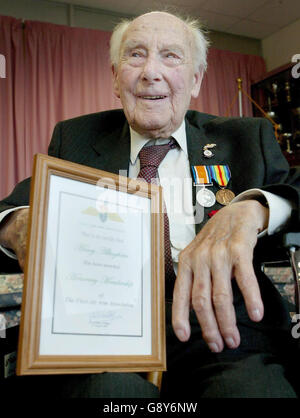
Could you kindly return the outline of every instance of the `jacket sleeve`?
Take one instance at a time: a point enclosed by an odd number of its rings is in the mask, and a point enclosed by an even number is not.
[[[60,156],[61,135],[62,127],[62,122],[58,122],[60,123],[57,123],[54,129],[50,143],[48,149],[48,155],[59,158]]]
[[[5,198],[0,202],[0,212],[14,207],[21,206],[25,206],[29,205],[30,188],[31,176],[22,181],[17,184],[11,194]],[[51,141],[48,149],[48,153],[50,156],[59,157],[59,153],[61,133],[61,123],[58,123],[55,127],[53,133]]]
[[[272,126],[267,120],[262,118],[260,128],[260,139],[264,157],[265,167],[265,174],[264,185],[262,189],[283,197],[291,201],[293,205],[293,209],[291,221],[289,224],[289,228],[295,230],[300,230],[300,214],[299,210],[300,194],[300,167],[290,167],[282,152],[278,143],[275,139]]]

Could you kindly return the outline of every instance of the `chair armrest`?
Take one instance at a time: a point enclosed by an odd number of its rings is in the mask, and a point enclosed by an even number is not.
[[[290,261],[292,269],[294,279],[295,287],[295,297],[296,313],[299,314],[300,312],[300,232],[290,232],[284,234],[282,240],[283,246],[286,250],[288,254]]]
[[[283,241],[283,247],[287,249],[292,248],[290,247],[300,248],[300,232],[288,232],[290,233],[285,233],[283,236],[282,243]]]

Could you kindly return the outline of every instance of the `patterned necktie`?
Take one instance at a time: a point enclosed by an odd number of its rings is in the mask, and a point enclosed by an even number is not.
[[[167,144],[161,145],[144,146],[139,154],[140,162],[140,171],[137,178],[143,178],[149,183],[154,182],[152,183],[158,184],[159,182],[157,176],[158,168],[160,164],[165,157],[169,150],[177,147],[176,141],[172,138]],[[169,226],[169,222],[168,215],[165,209],[164,216],[164,232],[165,254],[165,279],[168,281],[174,281],[175,276],[171,254],[170,237]]]

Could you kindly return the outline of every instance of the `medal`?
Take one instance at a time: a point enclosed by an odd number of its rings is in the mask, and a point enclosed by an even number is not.
[[[217,202],[222,205],[225,206],[229,204],[235,196],[234,192],[226,188],[231,178],[231,173],[228,165],[209,165],[205,166],[192,166],[192,171],[195,182],[194,183],[195,186],[203,186],[197,193],[196,198],[199,204],[204,207],[211,207]],[[213,192],[207,189],[205,186],[212,186],[214,181],[220,189],[215,196]],[[203,148],[207,147],[206,151],[212,152],[207,148],[217,145],[215,144],[208,144]]]
[[[210,207],[215,204],[216,200],[214,193],[207,189],[205,186],[211,186],[213,185],[207,166],[192,166],[192,172],[195,180],[194,185],[197,186],[201,186],[201,189],[197,191],[196,196],[197,201],[201,206],[206,207]]]
[[[209,166],[210,177],[215,181],[220,188],[220,189],[216,194],[216,198],[217,202],[224,206],[229,204],[231,201],[235,196],[235,194],[230,190],[226,188],[231,178],[231,173],[229,168],[228,165],[216,165],[212,166]]]
[[[221,188],[216,194],[216,201],[222,205],[227,205],[232,201],[235,196],[235,194],[230,190],[225,188]]]
[[[216,201],[216,199],[214,193],[209,190],[204,186],[197,192],[196,197],[196,198],[199,204],[204,207],[210,207],[214,205]]]

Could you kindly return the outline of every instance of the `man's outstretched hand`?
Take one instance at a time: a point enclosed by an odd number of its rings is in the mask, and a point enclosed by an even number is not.
[[[267,227],[269,214],[269,210],[255,200],[248,200],[231,204],[223,208],[211,218],[191,243],[179,255],[178,273],[174,289],[172,315],[172,322],[174,331],[180,341],[187,341],[190,335],[189,310],[193,308],[199,321],[204,339],[213,353],[223,351],[224,341],[229,348],[236,348],[240,343],[240,337],[236,322],[233,300],[231,280],[234,277],[243,295],[250,320],[259,321],[263,318],[264,308],[252,262],[253,256],[253,251],[257,241],[257,234]]]
[[[22,208],[15,211],[5,217],[1,224],[0,233],[0,244],[9,249],[13,250],[15,253],[22,271],[24,271],[24,264],[25,266],[28,227],[29,215],[29,208]]]

